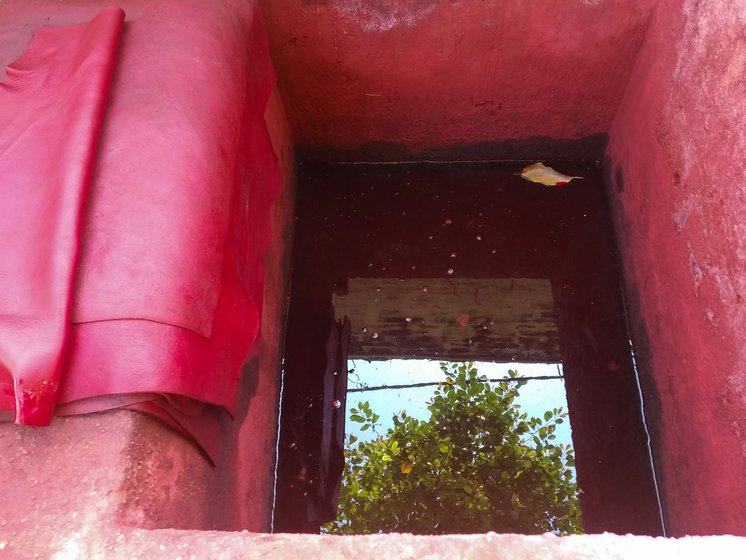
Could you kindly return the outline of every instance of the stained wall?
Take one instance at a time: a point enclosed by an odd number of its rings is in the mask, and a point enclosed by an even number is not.
[[[608,132],[645,33],[650,11],[658,0],[526,0],[475,1],[412,0],[371,2],[359,0],[260,0],[269,33],[273,58],[296,139],[308,155],[330,159],[381,159],[436,158],[489,159],[547,152],[549,140],[579,140]],[[566,153],[576,157],[598,149],[598,138]]]
[[[746,3],[739,0],[712,2],[676,0],[659,3],[610,132],[607,167],[617,219],[635,331],[646,381],[646,393],[669,528],[672,534],[746,534],[746,300],[746,44]]]

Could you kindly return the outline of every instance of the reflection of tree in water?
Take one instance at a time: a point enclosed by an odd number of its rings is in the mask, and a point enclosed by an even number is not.
[[[410,532],[420,534],[491,532],[538,533],[549,531],[561,534],[582,532],[576,485],[573,472],[574,456],[570,445],[554,444],[556,425],[565,421],[567,413],[558,408],[546,412],[542,418],[529,418],[514,401],[524,381],[505,381],[493,386],[470,364],[440,364],[447,379],[435,391],[428,406],[431,416],[425,421],[415,419],[402,412],[393,417],[394,426],[382,435],[377,432],[378,416],[365,401],[351,411],[351,420],[360,424],[360,431],[372,430],[379,436],[370,442],[358,441],[352,435],[347,443],[346,464],[340,498],[340,512],[337,521],[327,524],[322,530],[334,533]]]

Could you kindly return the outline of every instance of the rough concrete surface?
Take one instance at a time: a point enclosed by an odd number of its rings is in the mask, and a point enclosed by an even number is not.
[[[746,300],[746,90],[746,3],[740,0],[713,2],[678,0],[659,4],[610,133],[609,162],[625,268],[638,341],[648,341],[640,351],[646,358],[643,371],[648,380],[646,389],[666,512],[671,534],[746,534]]]
[[[114,522],[120,497],[119,490],[127,465],[119,460],[122,451],[127,445],[133,432],[134,413],[126,411],[103,413],[82,417],[56,418],[50,428],[35,428],[0,422],[0,471],[2,475],[2,498],[0,502],[0,535],[6,538],[63,533],[70,527],[92,527],[103,522]]]
[[[464,559],[468,558],[504,560],[657,560],[661,558],[676,558],[680,560],[698,560],[704,557],[741,558],[746,551],[746,539],[731,536],[672,539],[605,534],[601,535],[560,537],[550,534],[535,536],[486,534],[427,537],[401,534],[343,537],[280,534],[272,535],[167,530],[149,531],[96,527],[88,530],[70,530],[52,537],[26,535],[0,539],[0,555],[11,560],[26,558],[48,558],[54,560],[126,558],[131,560],[155,558],[190,560],[206,559],[215,560],[270,558],[317,558],[327,560],[377,560],[381,558],[412,559]]]
[[[541,136],[557,139],[575,139],[608,131],[645,32],[649,14],[657,0],[502,0],[498,2],[419,0],[372,2],[341,0],[261,0],[275,65],[295,137],[302,144],[331,148],[356,149],[369,142],[401,143],[413,151],[486,141],[495,142]]]

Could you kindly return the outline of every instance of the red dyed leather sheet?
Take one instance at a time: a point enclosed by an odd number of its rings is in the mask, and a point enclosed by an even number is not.
[[[77,261],[79,235],[102,118],[122,28],[123,14],[120,9],[107,9],[84,26],[40,30],[24,56],[7,68],[7,79],[0,84],[0,388],[0,407],[15,411],[15,421],[41,426],[50,422],[59,391],[68,332],[74,273]]]
[[[64,339],[68,346],[55,413],[70,414],[125,407],[149,412],[196,438],[212,456],[220,411],[232,411],[240,369],[258,333],[263,289],[263,255],[268,241],[269,209],[280,187],[280,177],[263,118],[274,77],[256,4],[239,0],[214,3],[197,0],[131,0],[120,3],[128,15],[108,104],[75,265],[76,290]],[[34,15],[25,2],[14,0],[22,15]],[[37,4],[54,13],[53,3],[38,0]],[[91,1],[92,14],[101,2]],[[40,258],[50,256],[45,248]],[[57,210],[47,213],[53,220]]]

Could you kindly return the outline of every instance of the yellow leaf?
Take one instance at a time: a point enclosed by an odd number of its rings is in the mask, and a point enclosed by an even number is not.
[[[408,460],[406,460],[401,464],[400,469],[403,474],[408,474],[412,471],[413,467],[413,463]]]
[[[564,185],[575,179],[581,179],[584,177],[572,176],[566,175],[558,172],[552,168],[545,166],[542,162],[537,162],[526,167],[518,174],[523,178],[530,181],[548,186],[559,186]]]

